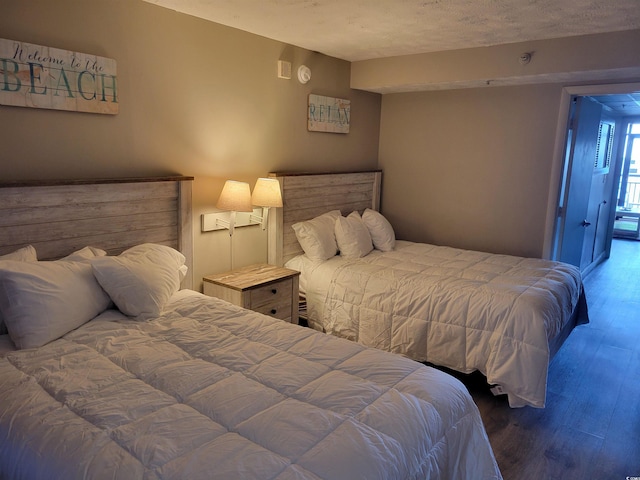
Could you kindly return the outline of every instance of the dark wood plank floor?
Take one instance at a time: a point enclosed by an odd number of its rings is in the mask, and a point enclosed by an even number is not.
[[[640,476],[640,241],[614,240],[611,258],[592,271],[584,280],[591,323],[575,328],[550,365],[546,409],[530,408],[510,409],[504,397],[492,397],[483,377],[471,375],[464,380],[479,408],[498,463],[505,480],[625,479],[629,476]]]

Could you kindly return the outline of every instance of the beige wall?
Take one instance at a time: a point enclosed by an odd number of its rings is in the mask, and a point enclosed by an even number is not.
[[[568,95],[563,93],[564,86],[607,84],[637,81],[640,71],[640,51],[632,46],[640,42],[640,30],[568,38],[355,62],[352,66],[352,86],[381,92],[396,91],[383,95],[380,137],[379,167],[384,171],[382,209],[395,226],[399,237],[486,251],[538,257],[550,256],[568,108]],[[532,52],[531,63],[522,66],[517,60],[522,52]]]
[[[542,256],[547,204],[561,91],[561,87],[553,85],[525,86],[393,94],[383,95],[379,167],[384,170],[382,210],[394,226],[399,238],[494,252],[531,256]]]
[[[0,159],[0,181],[19,180],[181,174],[195,176],[194,188],[195,252],[195,284],[204,275],[229,268],[229,236],[224,232],[199,233],[200,213],[212,210],[226,178],[251,182],[271,171],[319,171],[375,168],[377,164],[380,109],[380,95],[350,89],[350,63],[161,8],[138,0],[2,0],[0,34],[3,38],[107,57],[117,60],[120,112],[115,116],[0,106],[0,129],[2,152]],[[351,132],[347,135],[306,132],[306,105],[308,93],[347,98],[352,102]],[[238,230],[234,238],[237,265],[266,260],[266,235],[257,226]],[[307,85],[276,78],[278,59],[292,61],[294,70],[303,62],[312,69],[313,78]]]
[[[569,85],[595,85],[637,81],[640,75],[640,50],[634,47],[640,40],[640,30],[567,38],[354,62],[351,69],[353,87],[385,93],[382,103],[379,167],[384,170],[382,209],[397,229],[398,237],[486,251],[538,257],[550,255],[567,114],[568,97],[562,88]],[[522,52],[532,52],[531,62],[523,66],[518,60]]]
[[[473,48],[358,61],[352,64],[352,87],[381,93],[414,91],[491,86],[509,86],[542,83],[565,83],[610,81],[616,79],[630,79],[640,77],[640,50],[634,47],[640,43],[640,30],[626,31],[506,44],[480,48]],[[522,64],[519,59],[523,53],[530,53],[530,62]]]

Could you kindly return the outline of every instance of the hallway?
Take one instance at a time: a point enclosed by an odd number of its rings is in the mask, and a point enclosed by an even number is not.
[[[465,381],[480,409],[489,438],[505,480],[547,479],[623,479],[629,476],[640,476],[640,241],[614,240],[610,258],[591,272],[584,280],[591,323],[575,328],[550,365],[546,409],[510,409],[504,397],[492,397],[484,382],[470,378]]]

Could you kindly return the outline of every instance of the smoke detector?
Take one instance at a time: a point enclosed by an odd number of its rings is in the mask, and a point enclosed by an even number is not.
[[[311,72],[310,68],[305,65],[301,65],[298,69],[297,71],[297,75],[298,79],[301,84],[305,84],[309,82],[311,78]]]

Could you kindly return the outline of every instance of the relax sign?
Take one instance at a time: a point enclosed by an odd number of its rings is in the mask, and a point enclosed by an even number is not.
[[[349,133],[351,109],[350,100],[336,98],[310,94],[308,101],[308,130],[313,131],[337,133]]]
[[[108,114],[118,114],[118,105],[116,63],[112,59],[9,40],[0,39],[0,105],[53,109]]]

